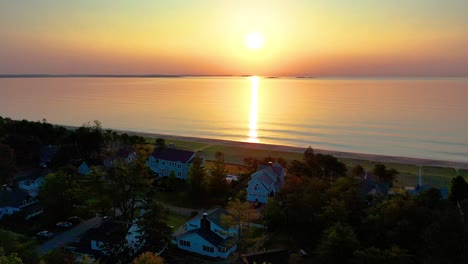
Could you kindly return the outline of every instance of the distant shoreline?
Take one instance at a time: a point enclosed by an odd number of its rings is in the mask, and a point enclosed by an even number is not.
[[[460,162],[452,161],[417,158],[398,156],[393,156],[348,152],[331,150],[317,149],[312,146],[315,153],[328,154],[332,155],[338,158],[365,160],[377,162],[394,163],[407,164],[419,166],[424,166],[443,167],[461,169],[468,169],[468,162]],[[167,135],[154,133],[123,130],[114,130],[118,132],[150,138],[163,138],[169,140],[175,140],[195,142],[204,143],[212,145],[216,145],[236,147],[242,148],[259,149],[288,152],[303,153],[308,146],[302,147],[258,143],[254,143],[226,140],[194,137]]]

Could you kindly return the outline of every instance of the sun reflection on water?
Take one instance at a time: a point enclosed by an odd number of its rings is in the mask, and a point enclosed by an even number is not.
[[[251,91],[250,108],[249,125],[249,129],[247,142],[258,143],[259,143],[258,134],[257,134],[258,112],[258,87],[259,77],[255,76],[250,76],[249,79],[251,83]]]

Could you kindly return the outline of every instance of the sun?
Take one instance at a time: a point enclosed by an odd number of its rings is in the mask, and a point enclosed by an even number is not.
[[[253,50],[257,50],[263,48],[265,42],[264,37],[261,33],[256,32],[252,32],[248,34],[245,39],[245,44],[247,48]]]

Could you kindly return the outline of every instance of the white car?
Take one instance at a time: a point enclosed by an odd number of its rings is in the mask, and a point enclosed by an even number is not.
[[[54,233],[50,232],[46,230],[42,231],[41,231],[37,233],[37,236],[41,238],[50,238],[54,236]]]
[[[73,225],[71,224],[73,223],[66,221],[63,222],[59,222],[55,225],[58,227],[69,228]]]

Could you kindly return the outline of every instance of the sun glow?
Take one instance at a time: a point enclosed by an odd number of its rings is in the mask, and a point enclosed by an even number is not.
[[[264,36],[260,33],[256,32],[252,32],[247,35],[245,39],[245,44],[247,48],[253,50],[257,50],[263,48],[265,41]]]
[[[257,76],[253,76],[249,78],[251,83],[251,94],[249,124],[248,142],[259,143],[257,131],[258,113],[258,85],[259,79]]]

